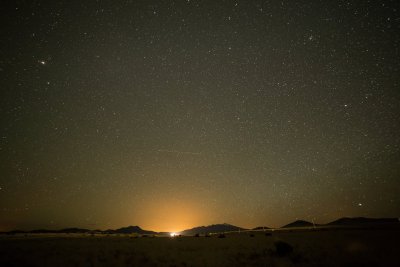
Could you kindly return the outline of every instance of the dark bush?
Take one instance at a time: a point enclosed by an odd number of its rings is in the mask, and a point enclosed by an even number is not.
[[[196,233],[194,237],[197,237],[201,236],[197,233],[197,235]]]
[[[251,237],[252,237],[256,236],[253,234],[248,235]]]
[[[272,233],[265,233],[265,236],[272,236]]]
[[[277,255],[281,257],[286,256],[292,253],[293,251],[293,247],[289,244],[283,241],[278,241],[274,243],[276,250]]]
[[[218,238],[225,238],[226,237],[225,234],[220,234],[219,233]]]

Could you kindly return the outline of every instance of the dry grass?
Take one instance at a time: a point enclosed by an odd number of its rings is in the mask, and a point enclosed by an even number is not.
[[[307,231],[275,232],[266,236],[266,232],[236,233],[224,234],[225,238],[218,238],[219,234],[208,237],[151,237],[100,235],[28,235],[0,236],[0,266],[400,266],[399,247],[400,229],[367,229],[361,230],[338,229],[323,231]]]

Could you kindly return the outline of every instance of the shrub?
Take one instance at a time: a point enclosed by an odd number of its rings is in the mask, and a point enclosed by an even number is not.
[[[225,234],[220,234],[219,233],[218,238],[225,238],[226,237]]]

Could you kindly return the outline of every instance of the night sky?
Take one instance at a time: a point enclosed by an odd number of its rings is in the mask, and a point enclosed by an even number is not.
[[[0,24],[0,230],[74,227],[104,229],[135,225],[157,231],[177,231],[196,226],[225,222],[244,227],[268,226],[278,227],[297,219],[325,223],[343,216],[400,217],[400,5],[398,1],[193,1],[100,1],[2,1]]]

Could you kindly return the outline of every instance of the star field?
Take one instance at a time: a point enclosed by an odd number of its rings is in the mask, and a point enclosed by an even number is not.
[[[323,223],[343,216],[398,217],[400,210],[400,74],[400,7],[397,1],[232,1],[129,1],[43,1],[2,3],[0,50],[0,123],[0,230],[43,228],[79,227],[105,229],[133,225],[158,231],[177,231],[194,226],[226,222],[244,227],[269,226],[278,227],[298,218]]]

